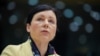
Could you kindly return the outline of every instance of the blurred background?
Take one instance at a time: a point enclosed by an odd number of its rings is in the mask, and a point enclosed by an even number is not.
[[[39,4],[49,4],[53,6],[61,11],[61,16],[58,28],[60,28],[59,29],[56,35],[54,40],[51,43],[55,48],[58,54],[60,54],[62,56],[100,56],[100,0],[0,0],[0,52],[9,44],[18,44],[23,42],[26,41],[27,37],[27,35],[25,29],[25,20],[27,17],[30,10],[35,6]]]

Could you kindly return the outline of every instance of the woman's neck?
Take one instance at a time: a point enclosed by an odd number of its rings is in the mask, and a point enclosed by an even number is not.
[[[37,48],[38,48],[39,52],[40,52],[41,56],[45,56],[46,53],[48,48],[48,43],[43,41],[38,42],[40,41],[36,41],[34,40],[35,43]]]

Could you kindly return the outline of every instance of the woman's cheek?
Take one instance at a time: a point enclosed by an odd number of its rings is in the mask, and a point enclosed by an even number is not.
[[[52,31],[52,36],[54,37],[56,33],[56,29],[55,27]]]
[[[33,32],[37,31],[38,27],[37,24],[33,24],[32,27],[32,31],[35,31]]]

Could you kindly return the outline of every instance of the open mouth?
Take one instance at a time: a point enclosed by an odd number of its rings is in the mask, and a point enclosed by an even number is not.
[[[45,34],[48,34],[50,32],[46,30],[42,30],[41,32]]]

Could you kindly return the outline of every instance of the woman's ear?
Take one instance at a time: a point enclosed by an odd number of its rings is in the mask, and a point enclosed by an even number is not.
[[[27,32],[30,32],[30,24],[26,24],[26,28]]]

